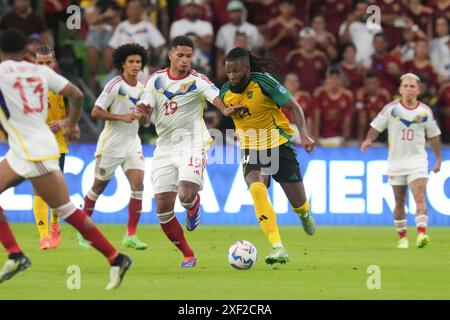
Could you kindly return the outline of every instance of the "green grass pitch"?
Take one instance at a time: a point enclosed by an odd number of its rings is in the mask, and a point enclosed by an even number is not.
[[[285,265],[268,266],[264,262],[265,255],[269,253],[270,248],[258,226],[212,226],[202,225],[194,232],[184,232],[200,261],[195,269],[180,269],[181,256],[156,225],[141,225],[138,230],[140,238],[150,244],[149,250],[139,252],[129,249],[121,250],[132,256],[133,264],[120,288],[112,292],[104,291],[108,279],[109,267],[105,259],[93,249],[83,250],[75,243],[75,231],[67,225],[63,225],[63,240],[59,249],[43,252],[37,250],[38,240],[36,227],[32,224],[13,224],[12,228],[23,250],[32,260],[32,267],[0,285],[0,300],[11,299],[197,299],[205,300],[220,299],[395,299],[450,299],[450,228],[429,228],[431,240],[429,247],[422,249],[415,249],[415,229],[409,228],[410,249],[404,250],[395,249],[396,235],[393,227],[319,227],[315,236],[308,237],[299,226],[280,226],[284,243],[290,254],[291,261]],[[235,240],[250,240],[258,248],[258,261],[250,270],[240,271],[232,269],[227,263],[227,250]],[[125,225],[100,225],[100,229],[120,249]],[[79,265],[81,272],[81,288],[72,290],[67,289],[67,283],[71,276],[67,271],[70,265]],[[367,268],[372,265],[379,266],[381,288],[369,290],[367,286],[368,278],[374,274],[368,274]]]

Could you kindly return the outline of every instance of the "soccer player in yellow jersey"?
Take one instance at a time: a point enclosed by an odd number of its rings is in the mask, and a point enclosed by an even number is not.
[[[50,237],[49,235],[48,220],[48,204],[34,191],[34,214],[40,237],[40,241],[39,250],[45,250],[58,247],[61,240],[61,235],[59,219],[53,210],[51,210]],[[48,94],[48,110],[47,123],[54,134],[57,142],[60,154],[59,163],[62,172],[64,169],[65,155],[68,151],[68,149],[63,130],[64,120],[67,116],[67,110],[64,101],[63,96],[49,91]],[[37,49],[35,56],[35,64],[46,65],[52,69],[56,67],[56,62],[54,50],[48,46],[42,46]]]
[[[289,121],[280,109],[285,106],[292,114],[299,131],[302,144],[306,152],[313,152],[316,143],[310,138],[302,109],[298,103],[280,83],[266,71],[270,65],[267,61],[252,56],[246,49],[235,48],[228,53],[225,64],[225,70],[229,81],[223,85],[220,95],[227,107],[239,105],[246,105],[244,109],[232,116],[240,142],[244,176],[253,198],[255,211],[261,227],[274,250],[265,259],[266,264],[283,263],[289,262],[287,250],[283,246],[277,224],[275,212],[269,200],[267,189],[270,183],[271,176],[281,185],[293,209],[299,216],[305,231],[308,235],[313,235],[315,231],[315,225],[312,217],[309,212],[311,208],[306,197],[299,166],[296,156],[296,152],[290,140],[294,132],[289,126]]]

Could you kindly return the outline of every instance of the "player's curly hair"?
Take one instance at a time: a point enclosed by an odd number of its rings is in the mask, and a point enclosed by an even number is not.
[[[10,29],[0,33],[0,49],[3,53],[10,54],[17,54],[24,50],[27,42],[25,35],[20,31],[16,29]]]
[[[114,68],[123,73],[122,65],[126,60],[128,56],[135,55],[140,55],[142,60],[141,71],[147,63],[148,59],[148,51],[142,46],[136,43],[131,43],[133,44],[128,44],[122,45],[115,50],[113,54],[113,64]]]
[[[236,47],[229,52],[226,58],[227,61],[234,61],[239,59],[245,63],[249,64],[251,72],[266,72],[270,74],[279,81],[281,78],[279,72],[281,70],[281,66],[275,61],[271,59],[263,57],[258,57],[253,55],[249,50],[242,48]]]

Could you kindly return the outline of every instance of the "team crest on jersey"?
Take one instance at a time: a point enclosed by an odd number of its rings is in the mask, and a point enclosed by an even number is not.
[[[190,81],[186,83],[181,84],[179,90],[176,92],[179,93],[184,94],[188,92],[188,91],[195,82],[195,80],[191,80],[193,81]]]
[[[246,93],[248,99],[251,99],[253,95],[253,91],[248,91],[247,94]]]
[[[414,122],[419,123],[425,122],[427,118],[425,114],[425,116],[423,115],[417,115],[414,121]]]

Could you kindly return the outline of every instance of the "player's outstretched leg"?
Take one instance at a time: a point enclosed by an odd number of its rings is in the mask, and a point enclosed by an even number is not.
[[[132,191],[130,200],[128,208],[129,214],[128,218],[127,233],[123,239],[122,243],[125,247],[132,248],[139,250],[145,250],[149,247],[147,244],[139,240],[136,234],[137,227],[140,219],[142,208],[143,191]]]
[[[51,211],[50,232],[50,247],[51,249],[56,248],[58,247],[61,241],[62,236],[60,227],[59,218],[56,213],[52,209]]]
[[[261,182],[255,182],[250,184],[250,190],[254,203],[254,209],[261,227],[269,242],[272,246],[274,250],[265,259],[266,264],[285,263],[289,261],[287,250],[283,246],[280,235],[276,219],[276,214],[269,200],[267,188],[265,184]]]
[[[301,206],[297,208],[292,207],[293,211],[296,212],[300,219],[304,230],[307,234],[311,236],[315,234],[315,229],[316,231],[314,219],[310,213],[310,205],[308,200],[306,199],[305,203]]]
[[[160,224],[163,231],[166,235],[169,240],[181,251],[184,257],[183,261],[181,264],[181,268],[190,268],[196,265],[197,260],[193,251],[190,247],[186,240],[184,236],[183,230],[176,217],[175,216],[173,211],[170,212],[157,214],[157,215],[160,220]]]
[[[55,212],[67,222],[77,229],[83,237],[85,239],[91,243],[93,247],[103,254],[108,260],[111,266],[110,275],[110,280],[106,288],[107,290],[114,289],[119,287],[126,272],[131,266],[131,259],[127,256],[118,252],[97,228],[90,217],[80,210],[76,208],[71,202],[58,208],[55,208]]]
[[[93,192],[91,188],[86,195],[84,199],[84,205],[82,210],[90,217],[92,217],[94,210],[96,202],[99,198],[99,194]],[[83,236],[78,232],[77,231],[76,238],[77,242],[80,247],[86,250],[90,248],[90,242],[83,238]]]
[[[23,254],[14,237],[7,221],[6,217],[2,208],[0,206],[0,241],[7,251],[8,253],[8,259],[5,263],[3,267],[0,271],[0,283],[4,281],[9,279],[19,272],[25,270],[32,264],[29,258]]]

